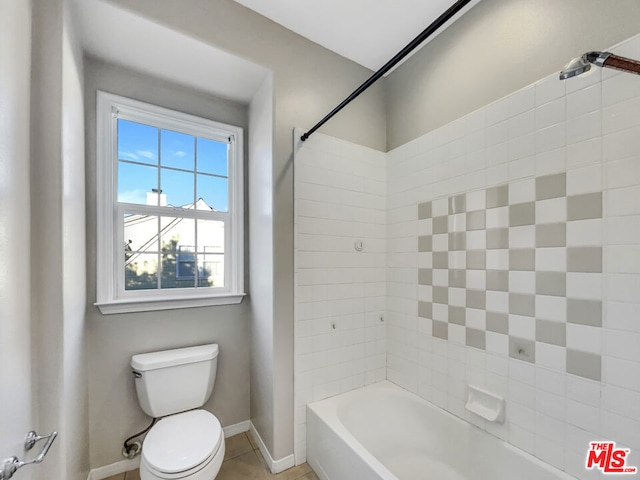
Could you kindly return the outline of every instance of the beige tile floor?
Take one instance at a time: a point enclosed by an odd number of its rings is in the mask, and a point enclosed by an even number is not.
[[[309,465],[305,463],[275,475],[271,474],[260,452],[248,433],[242,433],[225,439],[226,445],[225,458],[216,480],[319,480]],[[139,471],[135,470],[110,477],[105,480],[140,480]]]

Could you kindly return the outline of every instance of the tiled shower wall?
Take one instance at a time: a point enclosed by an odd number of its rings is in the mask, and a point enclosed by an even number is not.
[[[580,478],[598,478],[598,473],[585,471],[584,463],[589,440],[613,440],[632,449],[630,466],[640,463],[640,280],[640,77],[597,69],[588,75],[561,82],[555,74],[387,154],[387,378],[495,435]],[[507,422],[502,424],[487,423],[464,409],[467,384],[477,385],[507,398]],[[635,58],[640,57],[640,40],[634,39],[611,50]]]
[[[316,133],[304,143],[298,141],[303,132],[296,130],[294,136],[296,142],[295,157],[295,374],[295,455],[297,464],[306,460],[306,404],[385,379],[386,364],[384,311],[386,263],[386,211],[385,154],[380,152]]]

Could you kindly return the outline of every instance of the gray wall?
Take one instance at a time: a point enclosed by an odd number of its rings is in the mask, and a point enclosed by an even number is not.
[[[603,50],[640,32],[640,3],[636,0],[482,0],[458,21],[427,45],[387,78],[388,95],[387,146],[390,150],[521,88],[562,68],[569,60],[591,50]]]
[[[272,355],[263,349],[265,357],[254,360],[272,373],[274,397],[272,409],[268,404],[271,400],[252,396],[252,404],[263,403],[272,412],[264,420],[260,433],[275,460],[293,453],[293,169],[292,130],[295,126],[308,127],[313,125],[369,76],[370,71],[311,42],[230,0],[191,0],[187,9],[182,2],[174,0],[108,0],[144,16],[271,69],[274,74],[274,153],[272,166],[273,190],[273,324],[272,339],[260,339],[270,343]],[[378,84],[354,102],[323,129],[325,133],[380,150],[386,148],[385,100],[383,84]]]
[[[0,379],[3,393],[0,397],[0,450],[4,456],[22,454],[24,433],[33,427],[37,419],[37,380],[32,363],[32,351],[37,349],[32,337],[36,332],[31,323],[30,224],[30,115],[32,2],[16,2],[12,0],[0,0],[0,107],[0,251],[4,252],[0,257]],[[35,478],[34,471],[24,471],[23,480]]]
[[[274,423],[274,394],[273,365],[269,362],[265,362],[264,358],[273,358],[273,224],[273,193],[272,169],[273,147],[273,77],[270,73],[254,96],[249,107],[249,166],[248,170],[250,234],[249,238],[250,264],[249,290],[251,294],[251,369],[250,397],[251,421],[262,437],[268,450],[273,452],[273,436],[263,434],[272,430]]]
[[[101,90],[245,128],[247,127],[247,106],[195,91],[87,57],[85,61],[85,101],[87,158],[86,169],[87,201],[87,267],[88,287],[87,291],[89,420],[90,434],[90,462],[92,469],[122,460],[121,450],[124,439],[146,427],[150,420],[139,407],[129,366],[130,358],[133,354],[178,347],[217,342],[220,347],[216,385],[211,398],[205,408],[215,413],[225,427],[249,419],[249,344],[248,299],[239,305],[113,315],[102,315],[94,305],[96,282],[95,258],[96,238],[96,154],[95,150],[96,90]]]
[[[35,469],[36,478],[61,478],[77,480],[86,478],[89,464],[87,451],[76,446],[86,444],[88,439],[88,408],[85,361],[85,316],[86,288],[84,156],[84,104],[82,73],[83,67],[81,51],[75,35],[69,1],[65,0],[35,0],[33,6],[31,128],[31,268],[32,280],[31,297],[34,326],[32,341],[35,348],[39,419],[34,426],[40,434],[57,430],[60,436],[47,459],[46,467]]]

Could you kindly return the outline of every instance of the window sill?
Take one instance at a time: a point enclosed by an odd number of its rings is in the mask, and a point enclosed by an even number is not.
[[[156,299],[142,300],[138,299],[134,300],[120,300],[98,303],[93,304],[99,308],[101,313],[105,315],[127,313],[164,310],[212,306],[231,305],[241,303],[246,293],[239,294],[226,294],[204,297],[176,298]]]

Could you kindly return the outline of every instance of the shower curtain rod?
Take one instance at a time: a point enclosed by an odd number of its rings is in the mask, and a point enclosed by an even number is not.
[[[317,130],[341,110],[366,90],[416,48],[454,16],[468,4],[473,0],[458,0],[390,60],[361,85],[343,101],[321,120],[307,132],[301,136],[301,140],[304,142]]]

